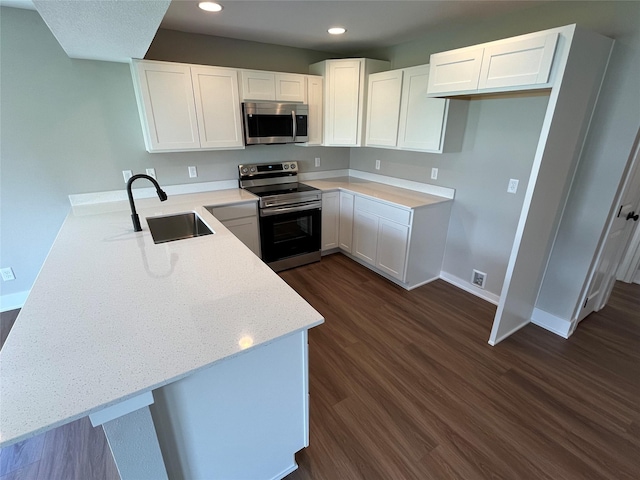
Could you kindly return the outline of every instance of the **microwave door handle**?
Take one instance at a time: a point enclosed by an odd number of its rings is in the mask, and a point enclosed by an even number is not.
[[[295,110],[292,110],[292,117],[293,135],[293,140],[295,141],[297,134],[296,115],[296,114]]]

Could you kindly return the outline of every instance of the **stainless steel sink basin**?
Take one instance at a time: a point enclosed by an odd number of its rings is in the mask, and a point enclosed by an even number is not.
[[[202,220],[195,212],[187,212],[178,214],[146,218],[146,219],[155,244],[213,234],[214,233]]]

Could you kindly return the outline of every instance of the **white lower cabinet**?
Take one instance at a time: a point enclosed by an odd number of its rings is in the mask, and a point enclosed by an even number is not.
[[[377,199],[345,189],[338,191],[326,191],[322,197],[322,251],[326,252],[338,250],[405,288],[410,289],[439,278],[443,260],[451,206],[452,201],[446,200],[415,208]]]
[[[402,282],[405,280],[405,266],[407,258],[407,246],[410,229],[410,215],[408,219],[409,223],[404,225],[393,221],[383,216],[389,208],[396,208],[374,201],[357,198],[354,214],[354,256],[379,269]]]
[[[451,201],[445,201],[416,208],[410,208],[364,197],[356,194],[353,212],[353,241],[351,256],[407,289],[411,289],[433,280],[439,278],[443,259],[450,213]]]
[[[374,214],[357,210],[354,210],[354,218],[353,231],[354,243],[352,252],[354,256],[363,260],[374,267],[376,263],[376,257],[378,237],[378,231],[379,217]]]
[[[339,237],[340,192],[337,191],[322,193],[322,241],[321,250],[324,251],[330,250],[338,247]]]
[[[378,225],[378,241],[376,259],[376,266],[395,278],[404,281],[405,265],[407,258],[407,247],[410,229],[408,225],[403,225],[381,218]]]
[[[261,254],[257,206],[255,202],[215,207],[206,207],[209,212],[213,215],[257,256],[261,258]]]
[[[339,230],[339,248],[348,253],[352,253],[353,231],[354,197],[353,194],[341,191],[340,194]]]

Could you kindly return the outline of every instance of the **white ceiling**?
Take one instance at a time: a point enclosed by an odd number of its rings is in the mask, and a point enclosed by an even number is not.
[[[459,1],[447,0],[432,1],[422,0],[362,0],[358,1],[312,0],[289,0],[281,1],[259,0],[218,0],[224,7],[222,12],[215,14],[203,12],[197,5],[200,0],[173,0],[161,24],[161,28],[282,45],[346,54],[356,53],[363,50],[395,45],[416,39],[435,27],[458,22],[470,21],[531,7],[544,2],[539,1],[505,0],[492,1],[472,0]],[[341,36],[333,36],[326,33],[329,26],[344,26],[348,32]]]
[[[126,62],[130,57],[143,58],[158,27],[175,30],[317,50],[346,55],[353,54],[369,49],[392,46],[418,38],[434,28],[472,21],[512,11],[526,9],[549,0],[499,0],[495,1],[473,0],[456,1],[452,0],[341,0],[218,0],[225,8],[218,14],[207,13],[197,7],[198,0],[172,0],[167,10],[167,0],[0,0],[0,5],[37,10],[61,45],[70,57]],[[348,32],[341,36],[331,36],[326,31],[328,27],[337,25],[345,27]]]

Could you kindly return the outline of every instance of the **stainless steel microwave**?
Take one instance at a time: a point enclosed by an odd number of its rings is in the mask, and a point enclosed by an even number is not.
[[[308,105],[302,104],[267,102],[258,103],[252,102],[246,102],[242,104],[245,142],[246,145],[267,144],[301,143],[308,141]]]

